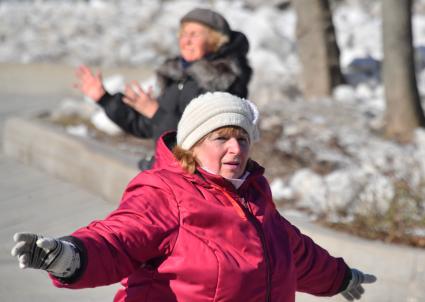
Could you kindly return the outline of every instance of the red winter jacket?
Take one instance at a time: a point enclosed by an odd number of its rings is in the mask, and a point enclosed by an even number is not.
[[[203,301],[279,301],[286,302],[295,301],[295,291],[302,291],[317,295],[329,296],[339,293],[350,270],[341,258],[335,258],[292,225],[279,214],[274,205],[269,186],[263,175],[263,168],[254,162],[249,163],[250,175],[238,190],[222,177],[200,170],[194,174],[188,174],[182,170],[165,144],[173,134],[169,133],[158,142],[157,168],[140,173],[129,184],[118,208],[103,220],[94,222],[72,234],[72,239],[82,251],[83,266],[78,276],[68,281],[53,279],[54,284],[59,287],[76,288],[94,287],[122,281],[124,288],[119,290],[113,301],[188,301],[192,302]]]

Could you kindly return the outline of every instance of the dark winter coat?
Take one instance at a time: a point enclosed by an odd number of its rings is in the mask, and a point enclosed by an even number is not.
[[[220,176],[211,174],[199,169],[194,175],[183,171],[166,144],[173,141],[174,133],[168,133],[164,139],[160,139],[157,144],[158,155],[157,168],[142,172],[131,181],[118,208],[104,220],[96,221],[72,234],[72,240],[81,251],[83,267],[71,283],[52,279],[57,287],[78,288],[93,287],[122,281],[124,288],[119,290],[113,301],[139,302],[156,301],[168,302],[185,301],[197,302],[212,301],[239,301],[250,302],[269,301],[294,302],[296,290],[322,296],[329,296],[339,293],[346,285],[350,270],[342,259],[333,257],[280,215],[273,202],[270,188],[263,174],[264,169],[254,162],[249,162],[250,175],[237,191],[230,182]]]
[[[248,96],[248,85],[252,72],[246,57],[249,49],[249,42],[243,33],[233,31],[230,42],[225,44],[216,52],[208,55],[202,59],[189,64],[182,61],[181,57],[169,59],[157,69],[157,75],[162,91],[158,99],[160,107],[152,118],[147,118],[122,102],[123,94],[119,93],[112,95],[106,93],[98,103],[103,107],[108,117],[118,125],[126,132],[142,138],[151,138],[155,140],[164,132],[168,130],[175,130],[185,107],[193,98],[207,91],[226,91],[244,98]]]

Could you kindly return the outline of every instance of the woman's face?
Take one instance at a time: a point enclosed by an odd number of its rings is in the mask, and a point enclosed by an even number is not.
[[[225,178],[229,178],[236,179],[241,177],[244,173],[249,156],[250,147],[249,138],[246,132],[242,131],[238,134],[229,135],[219,129],[213,132],[209,135],[200,143],[195,146],[193,150],[195,156],[200,166],[210,172],[221,176]]]
[[[187,61],[189,62],[198,60],[204,57],[209,51],[209,43],[208,36],[209,32],[208,28],[204,26],[199,23],[193,22],[186,22],[182,24],[179,39],[179,44],[181,56]]]

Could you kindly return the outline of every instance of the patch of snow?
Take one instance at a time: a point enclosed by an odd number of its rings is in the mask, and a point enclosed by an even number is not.
[[[88,135],[88,130],[86,125],[78,125],[74,126],[67,126],[66,129],[67,132],[72,135],[80,137],[87,137]]]
[[[123,132],[119,126],[118,126],[107,117],[106,113],[102,110],[97,110],[96,113],[91,116],[90,120],[93,125],[98,129],[110,135],[115,136],[120,134]]]
[[[273,180],[270,185],[273,196],[276,199],[283,199],[290,200],[294,198],[294,193],[293,189],[286,184],[283,180],[278,178],[278,179]]]
[[[294,192],[295,197],[301,207],[305,207],[311,209],[316,212],[322,213],[327,208],[325,183],[321,177],[312,171],[307,169],[303,169],[296,172],[290,181],[290,185]]]

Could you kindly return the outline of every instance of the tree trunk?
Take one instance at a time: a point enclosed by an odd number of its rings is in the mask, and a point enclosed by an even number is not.
[[[330,96],[334,87],[345,82],[341,72],[339,62],[340,54],[336,39],[330,7],[328,0],[292,0],[297,14],[297,26],[296,31],[298,51],[303,68],[303,90],[306,98]]]
[[[403,142],[411,141],[414,129],[425,125],[425,119],[417,87],[414,64],[414,55],[411,18],[412,0],[383,0],[382,12],[383,26],[383,48],[384,52],[383,69],[383,78],[384,82],[386,103],[385,122],[385,127],[384,132],[387,137]]]

